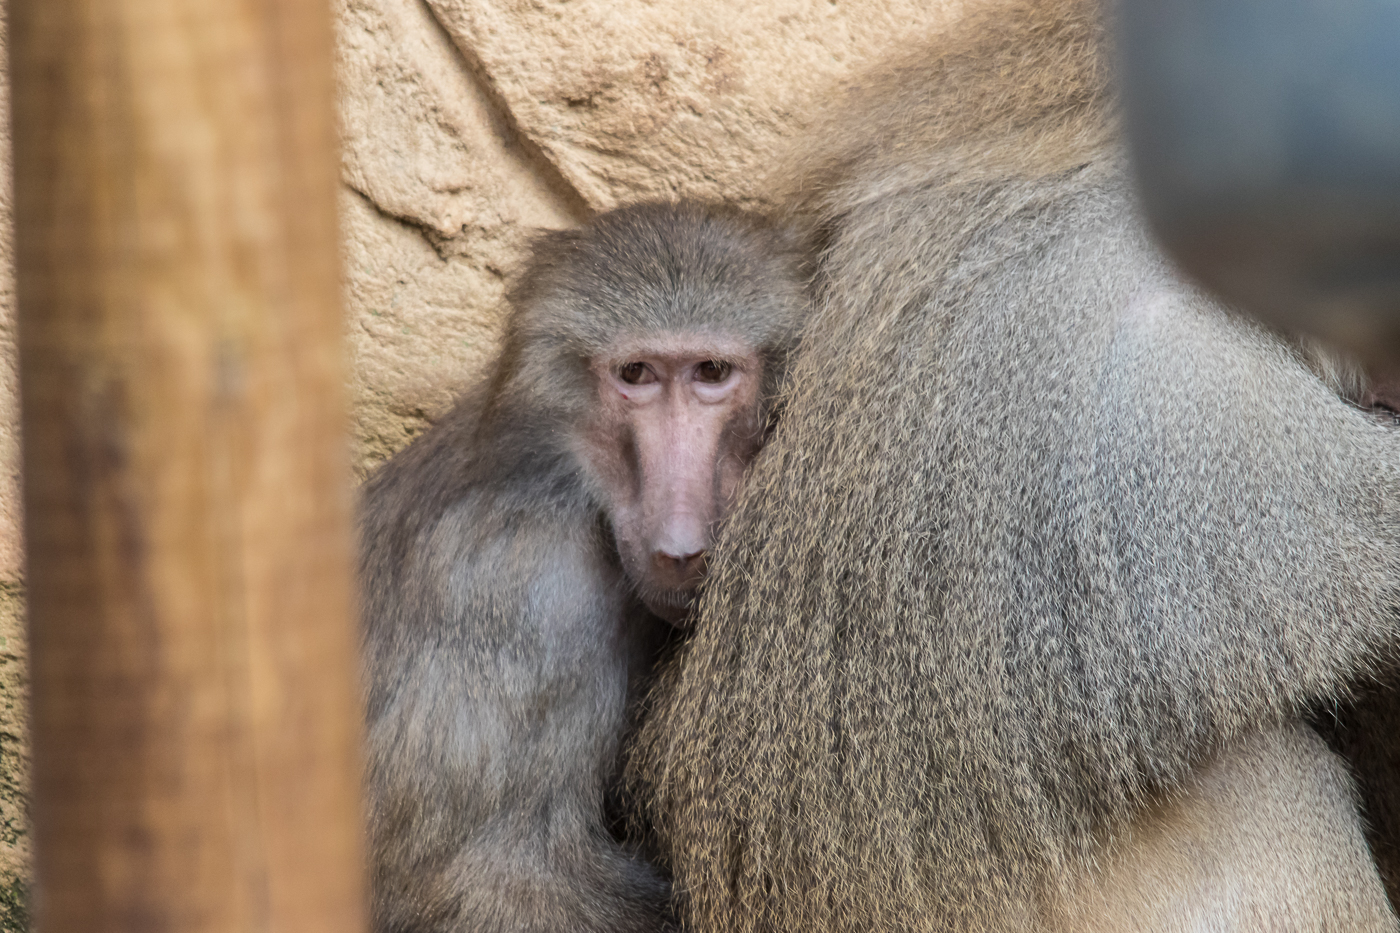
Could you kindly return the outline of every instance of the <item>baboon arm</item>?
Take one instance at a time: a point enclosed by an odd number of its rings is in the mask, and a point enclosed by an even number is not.
[[[1355,791],[1344,762],[1331,753],[1311,730],[1295,725],[1246,737],[1201,765],[1186,782],[1099,846],[1090,870],[1049,901],[1047,928],[1054,933],[1169,933],[1186,930],[1299,931],[1345,930],[1360,933],[1394,933],[1398,925],[1366,843],[1355,805]]]
[[[1107,733],[1149,736],[1143,763],[1177,754],[1346,692],[1393,656],[1400,637],[1400,436],[1341,400],[1301,365],[1288,346],[1252,323],[1233,317],[1187,286],[1170,282],[1130,297],[1104,351],[1098,383],[1062,468],[1061,518],[1044,544],[1057,550],[1048,572],[1068,585],[1059,594],[1085,669],[1086,705],[1144,717],[1131,729],[1104,723]]]
[[[937,478],[926,519],[925,582],[911,571],[910,587],[923,594],[951,645],[976,645],[982,668],[953,653],[936,662],[961,684],[962,709],[983,716],[989,690],[1021,713],[995,729],[1009,761],[1030,755],[1033,775],[1052,799],[1092,791],[1111,812],[1146,789],[1174,783],[1210,748],[1351,690],[1400,648],[1400,435],[1342,400],[1305,367],[1293,348],[1268,331],[1227,311],[1164,269],[1126,211],[1119,215],[1090,201],[1061,207],[1073,235],[1047,237],[1041,252],[1010,258],[976,282],[944,340],[952,365],[941,377],[944,405],[930,422],[929,473]],[[1010,374],[1009,396],[1037,399],[995,418],[985,390],[998,374]],[[1011,310],[995,300],[1005,278],[1025,284],[1028,296]]]
[[[367,619],[372,658],[368,777],[378,929],[396,929],[392,909],[409,909],[417,922],[436,917],[434,929],[457,930],[644,929],[653,923],[665,887],[645,863],[633,858],[608,836],[602,814],[604,785],[613,772],[623,717],[628,659],[621,649],[622,590],[586,519],[519,510],[478,491],[466,495],[415,537],[396,598],[375,600],[388,614]]]

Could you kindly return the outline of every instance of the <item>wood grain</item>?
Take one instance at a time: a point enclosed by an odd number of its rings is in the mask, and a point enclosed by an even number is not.
[[[350,933],[363,927],[357,701],[334,190],[335,155],[329,11],[323,0],[11,0],[11,24],[25,488],[32,653],[38,927],[46,932],[263,930]]]

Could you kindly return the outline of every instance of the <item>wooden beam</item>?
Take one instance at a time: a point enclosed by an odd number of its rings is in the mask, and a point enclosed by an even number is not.
[[[10,0],[18,275],[33,702],[38,928],[47,933],[266,931],[351,933],[364,927],[357,700],[338,276],[330,21],[325,0]]]

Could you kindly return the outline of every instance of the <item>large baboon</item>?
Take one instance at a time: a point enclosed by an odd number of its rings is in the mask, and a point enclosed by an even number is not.
[[[1183,282],[1148,240],[1126,174],[1097,9],[1082,0],[1023,1],[968,15],[956,33],[854,91],[856,98],[812,142],[796,207],[818,242],[819,299],[791,365],[779,423],[751,472],[715,552],[693,635],[667,666],[631,760],[632,786],[660,834],[683,921],[701,931],[1378,930],[1396,925],[1364,842],[1347,769],[1302,722],[1310,712],[1340,703],[1391,662],[1400,643],[1400,432],[1340,397],[1297,348]]]
[[[381,933],[653,930],[666,923],[666,883],[635,849],[610,835],[604,800],[614,781],[629,699],[671,622],[682,619],[701,573],[710,536],[767,429],[767,409],[806,301],[798,258],[782,236],[751,215],[691,205],[643,205],[600,215],[581,229],[541,237],[513,293],[505,347],[495,367],[437,426],[384,466],[366,485],[360,519],[368,704],[368,781],[374,928]]]

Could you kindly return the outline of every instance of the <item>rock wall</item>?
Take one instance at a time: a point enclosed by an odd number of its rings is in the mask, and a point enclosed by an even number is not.
[[[763,207],[769,174],[812,116],[862,69],[916,38],[942,29],[962,6],[956,0],[441,0],[334,0],[339,48],[346,323],[351,366],[353,462],[360,477],[423,430],[496,349],[501,295],[532,230],[575,225],[592,212],[637,199],[697,196]],[[0,931],[25,928],[25,659],[11,193],[6,170],[0,190]],[[8,86],[0,81],[0,157],[9,168]]]
[[[27,656],[24,626],[22,507],[20,476],[19,406],[11,168],[10,108],[6,21],[0,17],[0,931],[22,931],[28,928],[27,889],[30,859],[28,840],[27,796],[28,783]]]

